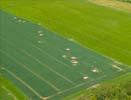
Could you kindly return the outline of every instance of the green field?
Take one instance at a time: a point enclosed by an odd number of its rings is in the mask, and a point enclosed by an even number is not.
[[[65,39],[47,30],[36,24],[34,24],[18,17],[12,15],[2,11],[0,12],[1,26],[1,46],[0,53],[2,58],[1,63],[1,74],[10,80],[25,93],[30,98],[34,100],[38,100],[47,98],[51,100],[58,100],[70,94],[85,88],[98,84],[103,80],[107,80],[113,77],[118,76],[128,71],[127,66],[120,63],[116,61],[109,59],[94,52],[87,48],[83,48],[82,46],[75,43],[70,40]],[[87,77],[87,80],[82,78]]]
[[[130,69],[131,63],[131,13],[122,11],[116,9],[100,6],[90,3],[85,0],[27,0],[26,2],[21,0],[0,0],[0,8],[1,6],[0,15],[0,55],[1,58],[0,63],[0,88],[3,92],[0,92],[0,99],[5,100],[61,100],[67,96],[71,95],[77,92],[79,93],[74,95],[69,99],[74,100],[74,98],[80,94],[86,93],[85,88],[89,88],[94,87],[110,79],[115,78],[113,81],[119,76],[129,72],[128,78],[130,79],[131,67]],[[124,77],[120,77],[123,79],[120,81],[124,81]]]
[[[130,29],[131,23],[131,13],[128,13],[110,8],[106,7],[104,7],[92,4],[87,2],[89,0],[40,0],[36,1],[32,0],[23,1],[17,0],[0,0],[1,8],[14,14],[20,16],[37,23],[40,23],[45,27],[52,31],[56,32],[65,36],[69,38],[72,38],[84,45],[95,50],[100,53],[108,56],[126,64],[131,65],[131,60],[130,62],[131,56],[131,45],[130,47],[131,41],[131,27]]]

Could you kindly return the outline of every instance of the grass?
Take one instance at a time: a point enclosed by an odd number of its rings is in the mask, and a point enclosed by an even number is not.
[[[17,87],[11,82],[5,78],[1,75],[0,76],[0,91],[1,89],[0,94],[0,99],[3,100],[29,100],[29,98],[20,90],[19,89],[18,87]]]
[[[1,74],[10,80],[30,98],[34,100],[38,100],[47,98],[51,100],[60,100],[66,96],[85,88],[88,88],[103,81],[103,80],[107,80],[125,73],[129,71],[127,65],[124,65],[119,62],[105,57],[101,55],[96,53],[91,50],[80,45],[73,41],[64,38],[58,35],[47,30],[36,24],[34,24],[24,19],[15,16],[5,12],[1,11],[0,13],[1,25],[1,38],[0,36],[1,41],[0,46],[2,47],[0,50],[0,55],[2,59],[1,62],[2,67],[0,69]],[[83,77],[88,77],[88,79],[84,80]],[[79,63],[74,65],[72,62],[75,62]],[[74,58],[75,56],[75,60],[73,60]]]
[[[74,39],[83,45],[92,49],[100,53],[115,59],[126,64],[131,65],[131,60],[130,62],[131,56],[131,45],[130,47],[131,42],[131,38],[130,34],[131,30],[130,25],[131,27],[131,14],[123,11],[119,11],[111,8],[99,6],[94,4],[88,3],[87,1],[83,0],[65,0],[61,1],[55,0],[39,0],[35,2],[36,1],[29,0],[25,2],[26,1],[12,0],[0,0],[1,8],[14,14],[25,18],[37,23],[40,23],[45,27],[52,31],[56,32],[69,38],[73,38]]]

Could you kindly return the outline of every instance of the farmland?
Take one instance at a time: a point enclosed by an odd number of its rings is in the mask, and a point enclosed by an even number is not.
[[[48,99],[57,100],[76,92],[108,80],[110,79],[128,72],[130,73],[131,59],[131,19],[131,15],[130,11],[126,12],[126,11],[108,7],[100,6],[84,0],[65,0],[61,1],[57,0],[40,0],[36,1],[30,0],[26,1],[14,0],[0,0],[1,9],[0,13],[1,25],[1,47],[0,53],[2,58],[1,63],[1,68],[0,72],[3,77],[6,77],[6,79],[0,79],[4,80],[9,79],[11,86],[18,92],[17,96],[20,93],[22,97],[28,100],[28,98],[35,100],[43,99],[44,100]]]
[[[32,1],[28,0],[27,2],[16,0],[12,1],[8,0],[1,0],[1,5],[3,6],[4,10],[12,12],[12,13],[17,15],[28,19],[34,22],[39,23],[48,28],[48,29],[61,34],[69,38],[73,38],[74,39],[80,43],[101,53],[110,57],[118,60],[129,65],[131,65],[131,60],[130,62],[131,56],[131,48],[130,44],[131,36],[130,34],[131,30],[130,25],[131,27],[131,18],[131,14],[120,11],[119,11],[112,9],[94,5],[95,4],[86,3],[82,0],[81,1],[77,0],[76,2],[72,1],[64,0],[66,1],[60,1],[54,0],[56,1],[39,0],[39,2]]]

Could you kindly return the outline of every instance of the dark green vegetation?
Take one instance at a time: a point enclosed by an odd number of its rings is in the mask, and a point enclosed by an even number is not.
[[[127,2],[131,3],[131,0],[117,0],[120,1]]]
[[[103,56],[99,55],[96,53],[75,43],[70,40],[65,39],[55,34],[50,32],[38,25],[32,24],[32,23],[20,18],[1,11],[0,13],[1,25],[1,42],[0,46],[2,47],[0,50],[0,55],[2,58],[1,63],[2,67],[0,69],[2,75],[9,79],[27,95],[34,100],[38,100],[47,98],[53,100],[58,100],[70,94],[80,90],[94,85],[99,83],[104,80],[107,80],[111,78],[122,74],[128,71],[128,67],[114,60],[108,59]],[[87,79],[83,79],[83,77],[87,77]]]
[[[15,85],[10,82],[2,76],[0,74],[0,100],[29,100],[29,98],[27,98],[27,96],[24,96],[26,95],[17,88],[16,87]]]
[[[131,80],[130,76],[131,78],[131,73],[127,73],[127,74],[121,76],[116,79],[116,78],[114,79],[101,84],[101,85],[96,88],[91,89],[89,90],[85,90],[71,96],[63,100],[131,100]]]
[[[48,28],[48,29],[63,35],[69,38],[72,38],[76,40],[80,43],[90,48],[91,48],[100,53],[106,55],[126,64],[131,65],[131,45],[130,47],[131,41],[131,14],[129,13],[118,11],[107,7],[103,7],[86,2],[89,0],[36,0],[38,1],[32,0],[27,0],[26,2],[23,0],[1,0],[1,8],[5,10],[11,12],[16,15],[23,17],[37,23],[41,23],[44,26]]]

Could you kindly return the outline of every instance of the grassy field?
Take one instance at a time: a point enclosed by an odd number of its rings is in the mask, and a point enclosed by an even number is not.
[[[74,39],[83,45],[95,50],[96,51],[102,54],[106,55],[110,57],[118,60],[129,65],[131,65],[131,60],[130,62],[131,56],[131,45],[130,47],[131,41],[131,27],[130,29],[131,23],[131,14],[123,11],[119,11],[111,8],[105,7],[100,6],[89,3],[87,1],[83,0],[65,0],[61,1],[57,0],[41,0],[35,1],[29,0],[25,2],[26,1],[14,0],[0,0],[1,8],[12,13],[30,20],[34,22],[42,24],[42,26],[44,26],[50,30],[56,32],[69,38],[73,38]]]
[[[131,23],[131,13],[113,8],[96,5],[91,3],[86,0],[36,0],[27,0],[26,2],[21,0],[0,0],[0,6],[3,11],[0,11],[1,31],[0,54],[2,58],[0,65],[0,72],[4,77],[0,76],[1,85],[2,93],[1,91],[0,99],[11,100],[16,99],[21,100],[28,100],[25,94],[31,99],[36,100],[45,99],[57,100],[76,92],[93,86],[98,85],[102,82],[123,74],[127,72],[129,66],[131,66]],[[131,79],[130,73],[129,75],[120,77],[118,80],[116,79],[112,80],[116,82],[114,84],[127,82],[125,77]],[[78,96],[75,100],[85,93],[94,93],[91,91],[85,91],[85,90],[68,98],[69,99],[74,100],[74,96]],[[72,58],[76,57],[78,60],[76,65],[72,63]],[[88,79],[83,79],[85,77]]]
[[[1,26],[1,41],[0,46],[2,47],[0,50],[0,54],[2,58],[0,71],[2,75],[9,79],[30,98],[34,100],[48,99],[53,100],[60,100],[64,97],[85,88],[91,87],[92,86],[98,84],[104,80],[107,80],[125,73],[128,72],[128,66],[124,65],[119,62],[107,58],[94,52],[87,48],[85,48],[71,40],[66,39],[55,34],[47,30],[36,24],[34,24],[26,20],[7,13],[2,11],[0,12]]]

